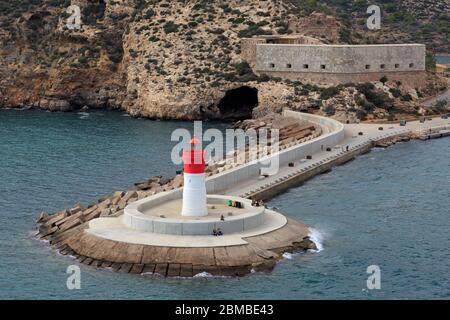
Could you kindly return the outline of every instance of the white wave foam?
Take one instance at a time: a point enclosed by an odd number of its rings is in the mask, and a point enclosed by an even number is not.
[[[79,112],[76,114],[80,115],[79,119],[86,119],[90,117],[90,114],[85,112]]]
[[[36,239],[39,241],[47,245],[51,244],[50,243],[50,241],[45,239]]]
[[[213,275],[207,272],[202,272],[193,276],[192,278],[213,278],[217,279],[230,278],[230,276],[217,275]]]
[[[284,254],[282,255],[284,259],[292,260],[293,259],[293,255],[291,253],[287,252],[284,252],[286,253],[282,253]]]
[[[193,278],[212,278],[213,276],[213,275],[207,272],[203,272],[199,273],[193,276]]]
[[[323,250],[324,234],[318,230],[314,228],[309,228],[309,236],[311,240],[312,241],[316,244],[317,250],[312,250],[310,251],[316,252],[320,252]]]

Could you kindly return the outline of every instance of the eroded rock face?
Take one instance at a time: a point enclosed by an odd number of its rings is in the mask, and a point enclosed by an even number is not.
[[[70,3],[81,7],[82,30],[68,30],[66,7],[53,1],[42,1],[41,5],[28,8],[17,8],[16,14],[1,18],[0,33],[0,107],[33,107],[56,111],[67,111],[79,109],[86,105],[92,108],[120,108],[134,116],[154,118],[187,119],[223,118],[223,113],[218,106],[228,92],[246,86],[253,75],[247,70],[236,71],[235,65],[241,62],[239,52],[240,32],[270,33],[275,27],[276,21],[271,18],[280,15],[280,10],[268,3],[231,1],[229,5],[221,7],[222,2],[216,1],[197,3],[163,2],[152,4],[131,0],[115,1],[93,1],[75,0]],[[259,103],[254,103],[243,113],[246,118]],[[254,31],[244,21],[261,24]],[[260,23],[267,20],[267,24]]]
[[[80,6],[87,22],[80,31],[69,31],[66,26],[66,8],[52,2],[40,1],[44,4],[37,6],[30,6],[29,11],[22,12],[27,8],[22,1],[18,3],[14,16],[8,15],[0,18],[0,107],[33,107],[56,111],[69,111],[81,109],[85,104],[92,108],[121,107],[124,99],[124,84],[127,77],[120,70],[120,64],[116,65],[112,62],[112,56],[108,51],[111,44],[105,43],[114,38],[109,36],[110,29],[89,23],[95,17],[104,16],[105,5],[100,0],[96,3],[85,1],[72,1],[72,3]],[[115,45],[121,48],[125,23],[113,25],[119,36],[119,42]],[[106,18],[104,24],[111,23]]]
[[[115,108],[124,110],[132,116],[165,119],[217,119],[261,116],[287,108],[311,110],[321,109],[322,101],[311,88],[301,83],[255,75],[241,56],[241,38],[266,34],[285,34],[296,30],[301,33],[311,34],[326,42],[335,42],[340,22],[333,17],[320,14],[309,15],[301,6],[304,18],[299,19],[298,8],[279,5],[278,1],[234,0],[226,2],[220,1],[159,1],[154,3],[132,0],[111,1],[107,0],[74,0],[70,3],[81,7],[82,26],[80,30],[68,30],[67,25],[67,2],[42,0],[36,5],[24,5],[25,1],[17,1],[14,9],[0,17],[0,107],[33,107],[56,111],[69,111],[84,108]],[[247,87],[257,93],[255,99],[244,93],[231,99],[232,103],[223,103],[231,93]],[[355,113],[351,103],[344,102],[348,109],[336,111]],[[324,30],[330,30],[323,39]]]

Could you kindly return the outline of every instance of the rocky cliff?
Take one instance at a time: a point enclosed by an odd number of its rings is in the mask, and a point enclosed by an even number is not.
[[[349,99],[340,101],[346,119],[353,119],[360,109],[359,117],[372,113],[375,108],[364,103],[365,95],[356,85],[347,90],[316,87],[295,82],[255,75],[240,55],[240,38],[264,34],[283,34],[296,32],[315,37],[326,43],[372,41],[376,35],[366,36],[356,28],[349,33],[348,17],[344,14],[348,8],[339,1],[322,1],[234,0],[230,1],[208,0],[188,0],[168,1],[160,0],[18,0],[13,2],[0,0],[0,107],[35,107],[44,109],[68,111],[83,108],[112,108],[123,109],[132,115],[153,118],[187,119],[240,118],[280,111],[284,107],[299,109],[314,109],[322,113],[335,114],[325,101],[343,94]],[[390,94],[393,101],[407,95],[414,101],[416,96],[431,94],[443,84],[433,85],[435,78],[427,89],[419,93],[413,88],[405,88],[398,84],[392,84],[395,95]],[[71,30],[66,26],[70,14],[65,12],[70,5],[78,5],[81,9],[82,26],[80,30]],[[395,102],[385,105],[377,102],[376,108],[395,109]],[[431,39],[433,44],[440,42],[441,32]],[[440,0],[433,3],[441,3],[446,9],[447,1]],[[424,23],[420,17],[416,20],[420,26]],[[410,1],[396,1],[410,6]],[[366,17],[364,9],[360,16]]]

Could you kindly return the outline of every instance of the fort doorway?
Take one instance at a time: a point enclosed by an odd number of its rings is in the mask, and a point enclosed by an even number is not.
[[[258,90],[247,86],[242,87],[238,88],[227,91],[224,97],[219,103],[218,107],[223,118],[229,120],[235,120],[251,118],[253,109],[258,106]]]

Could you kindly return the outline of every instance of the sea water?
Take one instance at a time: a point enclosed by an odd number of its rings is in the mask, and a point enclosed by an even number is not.
[[[376,150],[330,172],[316,177],[298,188],[294,188],[267,203],[288,216],[306,223],[315,228],[311,236],[319,245],[318,252],[287,255],[271,273],[255,273],[242,278],[215,278],[205,273],[191,279],[167,279],[155,276],[125,275],[81,265],[81,290],[67,290],[67,266],[79,264],[69,257],[59,255],[34,237],[36,216],[42,211],[53,212],[72,206],[78,202],[89,204],[103,195],[130,187],[133,183],[155,175],[174,175],[176,170],[169,157],[174,142],[169,141],[172,131],[180,127],[192,129],[192,123],[154,121],[129,118],[118,112],[50,113],[39,111],[0,111],[0,299],[288,299],[319,299],[354,298],[359,299],[450,298],[450,139],[403,143],[384,150]],[[381,290],[367,289],[367,267],[377,265],[381,271]],[[204,127],[218,127],[222,130],[228,126],[222,123],[207,123]]]

